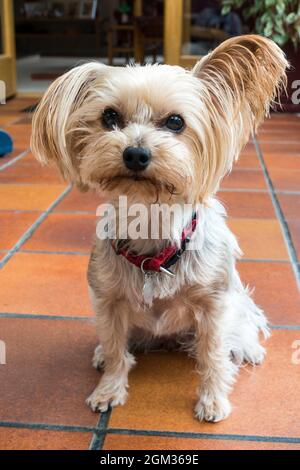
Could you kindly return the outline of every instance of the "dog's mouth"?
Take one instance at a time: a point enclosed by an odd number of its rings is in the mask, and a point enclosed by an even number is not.
[[[160,184],[160,182],[154,178],[141,175],[137,173],[134,173],[130,174],[119,174],[114,176],[110,178],[101,179],[99,182],[101,186],[106,185],[106,186],[110,186],[110,185],[114,186],[123,182],[125,183],[128,182],[132,183],[133,182],[148,183],[156,186]]]
[[[130,179],[136,181],[149,181],[150,179],[137,173],[134,174],[128,177]]]
[[[120,179],[133,181],[140,182],[150,182],[157,181],[153,178],[150,178],[142,175],[138,173],[133,173],[129,175],[120,175],[113,178],[113,179],[117,178],[119,181]]]
[[[163,181],[156,178],[147,176],[137,173],[133,173],[131,174],[122,174],[116,175],[110,178],[101,179],[99,182],[101,188],[107,191],[115,190],[122,185],[128,185],[128,191],[131,192],[133,191],[132,185],[136,183],[138,185],[140,184],[144,191],[147,189],[153,193],[153,191],[157,194],[157,198],[160,192],[167,191],[171,196],[180,194],[176,190],[175,186],[172,183]],[[135,188],[138,189],[138,186]]]

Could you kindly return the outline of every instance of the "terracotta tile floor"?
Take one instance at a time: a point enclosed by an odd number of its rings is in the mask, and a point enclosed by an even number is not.
[[[245,256],[238,264],[244,282],[255,287],[254,297],[267,313],[273,328],[272,338],[267,342],[268,356],[261,367],[242,369],[231,397],[234,410],[229,420],[216,424],[200,423],[194,419],[192,411],[197,381],[193,361],[183,354],[162,352],[139,356],[137,365],[130,375],[130,396],[126,405],[100,417],[86,408],[85,399],[99,380],[99,373],[92,369],[90,362],[97,339],[92,319],[93,315],[87,295],[86,273],[88,254],[95,225],[95,213],[98,202],[93,194],[81,194],[64,183],[55,169],[40,167],[29,151],[30,115],[21,111],[33,103],[30,99],[17,99],[0,108],[0,125],[12,134],[15,144],[14,153],[0,160],[0,262],[1,271],[0,304],[0,339],[6,343],[6,365],[0,365],[0,449],[187,449],[300,449],[300,356],[295,349],[300,340],[300,299],[297,284],[297,273],[300,251],[300,117],[288,115],[277,115],[263,125],[257,137],[259,149],[251,142],[247,145],[233,173],[225,179],[219,197],[229,212],[229,224],[239,240]]]

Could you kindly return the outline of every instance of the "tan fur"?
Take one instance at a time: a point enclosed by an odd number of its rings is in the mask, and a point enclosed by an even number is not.
[[[259,330],[268,336],[268,327],[263,313],[253,302],[240,280],[235,267],[235,260],[240,254],[237,243],[224,221],[225,211],[214,197],[223,176],[228,173],[250,135],[268,112],[278,92],[285,84],[285,70],[288,65],[282,52],[273,42],[258,36],[245,36],[230,39],[199,61],[191,73],[179,67],[157,66],[114,68],[92,63],[75,68],[54,82],[42,100],[33,120],[32,150],[42,163],[55,162],[65,177],[80,187],[105,191],[108,199],[118,211],[118,196],[127,195],[129,204],[142,203],[148,207],[153,203],[182,205],[189,202],[200,215],[199,225],[195,234],[195,249],[184,254],[174,267],[175,279],[159,273],[152,281],[153,305],[145,304],[142,293],[144,279],[140,270],[115,253],[109,241],[96,238],[89,265],[88,278],[92,300],[96,314],[100,345],[95,351],[93,365],[104,367],[104,374],[88,402],[92,409],[104,411],[111,405],[123,404],[127,398],[128,373],[135,361],[130,351],[133,345],[151,344],[152,340],[177,338],[195,357],[200,378],[196,415],[200,420],[217,421],[229,416],[230,408],[228,396],[239,365],[244,360],[257,364],[263,360],[264,350],[259,343]],[[141,180],[134,179],[123,163],[122,154],[127,146],[144,146],[151,151],[152,159]],[[187,221],[174,219],[170,240],[139,239],[127,241],[129,250],[152,255],[167,244],[178,241]],[[122,116],[124,126],[108,130],[102,126],[101,115],[108,106],[116,109]],[[176,135],[162,125],[170,114],[180,114],[185,120],[185,129]]]

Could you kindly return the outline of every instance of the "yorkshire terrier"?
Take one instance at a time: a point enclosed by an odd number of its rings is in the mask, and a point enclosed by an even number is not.
[[[128,205],[142,204],[150,209],[150,205],[189,205],[190,211],[183,216],[173,218],[169,238],[144,236],[136,239],[121,237],[116,239],[96,237],[92,250],[88,272],[89,289],[95,311],[100,344],[95,350],[93,365],[104,369],[100,382],[87,401],[93,411],[106,411],[108,407],[125,404],[128,393],[128,373],[135,363],[133,354],[135,345],[149,345],[174,339],[189,349],[195,359],[200,378],[195,413],[199,420],[217,422],[227,417],[232,409],[228,397],[240,365],[244,362],[259,364],[264,360],[265,350],[259,343],[260,332],[267,338],[270,331],[263,312],[252,300],[235,267],[235,261],[241,254],[236,240],[225,223],[225,210],[215,197],[223,176],[229,173],[241,150],[264,117],[285,84],[288,63],[279,47],[272,41],[256,35],[247,35],[228,39],[199,61],[191,71],[176,66],[158,65],[111,67],[98,63],[89,63],[76,67],[56,80],[43,97],[33,119],[32,150],[41,163],[55,162],[66,179],[84,189],[98,189],[119,210],[119,196],[127,196]],[[186,249],[192,237],[194,249]]]

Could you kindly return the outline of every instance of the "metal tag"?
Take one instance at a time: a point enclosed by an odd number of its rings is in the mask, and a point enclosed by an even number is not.
[[[143,297],[144,301],[150,308],[152,306],[153,300],[153,278],[155,274],[156,273],[152,273],[146,272],[144,274]]]

